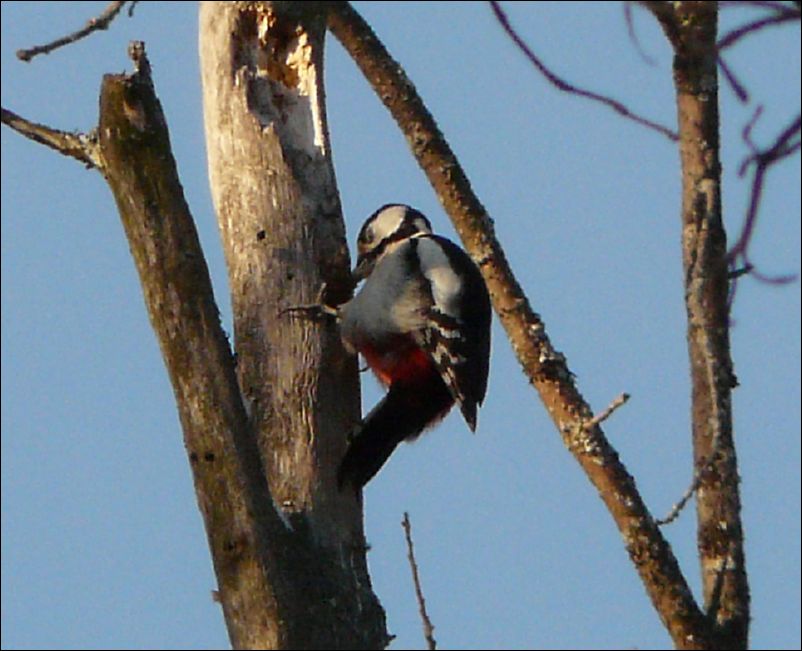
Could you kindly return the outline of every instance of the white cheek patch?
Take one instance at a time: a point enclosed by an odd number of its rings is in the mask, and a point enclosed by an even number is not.
[[[378,242],[382,240],[399,229],[406,215],[406,207],[401,205],[395,205],[384,209],[373,219],[372,225],[374,236],[374,241]]]
[[[417,251],[423,274],[430,283],[435,306],[443,313],[457,318],[459,316],[456,302],[462,290],[462,284],[458,275],[453,271],[448,258],[440,246],[435,241],[422,236],[418,241]]]

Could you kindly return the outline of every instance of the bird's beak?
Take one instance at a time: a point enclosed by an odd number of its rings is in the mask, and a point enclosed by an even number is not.
[[[372,256],[358,256],[357,263],[352,273],[353,278],[357,282],[364,280],[372,271],[375,265],[375,261]]]

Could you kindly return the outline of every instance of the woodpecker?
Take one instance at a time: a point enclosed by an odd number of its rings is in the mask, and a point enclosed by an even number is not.
[[[387,393],[355,429],[337,474],[340,488],[349,485],[358,491],[379,471],[401,440],[414,441],[424,430],[436,424],[457,404],[470,430],[475,432],[478,407],[485,397],[489,367],[491,307],[487,289],[477,266],[461,248],[444,237],[433,234],[430,222],[421,212],[402,204],[386,204],[369,217],[358,234],[358,255],[354,275],[356,281],[365,281],[355,297],[337,309],[341,337],[347,350],[361,355],[382,384],[387,387]]]

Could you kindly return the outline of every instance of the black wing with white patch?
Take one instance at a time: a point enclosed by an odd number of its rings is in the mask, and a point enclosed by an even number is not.
[[[491,308],[487,290],[478,268],[464,251],[446,238],[429,234],[412,238],[413,247],[410,253],[417,256],[422,275],[422,284],[431,299],[425,319],[427,325],[414,334],[417,343],[430,355],[450,393],[457,403],[470,429],[475,431],[477,408],[486,394],[489,361]]]

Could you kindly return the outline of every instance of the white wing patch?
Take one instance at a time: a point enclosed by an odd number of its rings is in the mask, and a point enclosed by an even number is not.
[[[459,277],[452,269],[448,258],[438,243],[424,236],[418,238],[417,251],[421,266],[421,271],[430,284],[435,308],[442,313],[455,318],[459,317],[456,302],[463,288]]]
[[[428,326],[415,335],[421,346],[429,352],[452,396],[462,408],[465,398],[460,382],[457,368],[466,361],[462,353],[459,301],[464,287],[462,282],[439,243],[423,235],[417,237],[417,251],[421,272],[429,284],[433,303],[428,313]],[[469,426],[474,426],[469,418]]]

